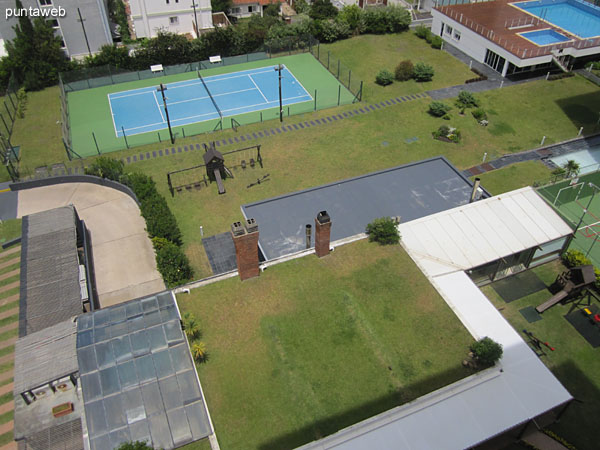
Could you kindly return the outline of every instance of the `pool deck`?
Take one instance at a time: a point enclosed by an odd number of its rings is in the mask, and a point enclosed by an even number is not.
[[[522,59],[546,55],[551,53],[551,48],[563,48],[583,46],[584,42],[595,41],[592,46],[600,45],[600,39],[582,39],[563,29],[540,19],[535,16],[513,6],[514,0],[496,0],[489,2],[442,6],[434,9],[456,21]],[[539,46],[517,34],[521,33],[535,31],[543,29],[551,29],[570,38],[568,42]],[[527,24],[531,23],[531,26],[515,28],[515,26]]]

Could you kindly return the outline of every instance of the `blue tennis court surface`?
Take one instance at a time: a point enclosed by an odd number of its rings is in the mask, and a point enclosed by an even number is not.
[[[276,66],[260,68],[213,76],[203,78],[218,108],[214,105],[208,92],[199,78],[180,82],[166,84],[167,107],[171,126],[180,126],[220,118],[219,111],[223,117],[264,110],[279,106],[279,84]],[[157,90],[158,86],[149,87],[114,93],[108,95],[116,136],[123,137],[123,129],[126,135],[140,134],[167,128],[167,121],[161,93]],[[289,70],[285,66],[282,70],[282,102],[284,106],[314,100]]]

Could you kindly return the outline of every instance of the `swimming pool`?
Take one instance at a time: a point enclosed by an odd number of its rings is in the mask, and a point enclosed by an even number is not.
[[[531,1],[512,3],[512,5],[524,11],[536,16],[561,28],[573,34],[583,38],[595,37],[600,35],[600,7],[578,0],[535,0]]]
[[[534,31],[519,33],[518,34],[522,37],[529,40],[538,45],[541,46],[549,45],[568,41],[571,39],[559,33],[552,29],[543,29]]]

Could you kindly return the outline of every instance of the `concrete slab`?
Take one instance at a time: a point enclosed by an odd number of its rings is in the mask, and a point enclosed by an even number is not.
[[[19,191],[19,202],[18,217],[70,204],[74,205],[81,219],[85,221],[91,236],[98,293],[101,307],[107,306],[154,293],[166,289],[156,266],[154,251],[145,229],[145,223],[135,202],[127,195],[114,189],[89,183],[67,183],[59,185],[37,188]]]

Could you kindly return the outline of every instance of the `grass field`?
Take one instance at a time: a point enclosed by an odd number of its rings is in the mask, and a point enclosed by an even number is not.
[[[321,44],[320,52],[329,51],[352,69],[353,74],[364,80],[363,99],[369,102],[374,102],[405,95],[462,84],[467,80],[476,76],[467,66],[444,51],[433,49],[423,40],[415,36],[413,31],[400,34],[378,35],[363,35],[329,44]],[[408,59],[414,63],[423,62],[433,66],[435,74],[431,82],[419,83],[413,80],[402,82],[395,82],[391,85],[383,87],[375,84],[375,77],[380,70],[387,69],[393,73],[396,66],[399,62]]]
[[[569,407],[560,422],[553,425],[549,428],[579,449],[588,449],[597,448],[597,437],[594,431],[600,414],[600,348],[593,349],[563,316],[568,313],[571,305],[557,305],[543,313],[542,320],[529,324],[518,311],[525,307],[538,305],[553,295],[547,290],[542,290],[508,303],[504,302],[494,289],[494,284],[482,288],[485,294],[518,332],[525,328],[541,339],[550,343],[556,350],[552,352],[548,351],[541,359],[576,399]],[[532,270],[547,286],[551,285],[557,275],[566,269],[557,261]],[[515,289],[519,290],[519,285],[515,285]]]
[[[307,257],[271,267],[257,278],[242,283],[236,278],[209,285],[178,296],[179,308],[193,313],[199,320],[209,355],[208,362],[197,367],[222,449],[291,448],[332,433],[344,427],[439,388],[471,374],[460,365],[473,339],[400,246],[382,247],[364,240],[338,248],[326,258]]]
[[[493,195],[497,195],[527,186],[532,186],[536,181],[549,179],[551,172],[541,161],[528,161],[511,165],[507,167],[478,175],[484,188]],[[471,176],[471,181],[475,178]]]
[[[126,145],[135,146],[151,143],[157,143],[161,140],[169,141],[168,129],[130,136],[126,139],[116,137],[111,111],[107,96],[110,93],[119,92],[166,83],[193,79],[197,79],[196,70],[186,73],[123,83],[67,93],[68,100],[73,150],[78,154],[85,157],[99,154],[91,134],[94,133],[100,152],[104,153],[124,149]],[[203,77],[280,64],[285,64],[311,96],[317,95],[316,108],[321,109],[338,105],[338,89],[341,85],[340,104],[352,103],[354,96],[347,90],[308,52],[296,55],[280,57],[215,68],[202,71]],[[182,126],[175,127],[174,130],[180,137],[213,131],[218,124],[218,119]],[[247,113],[233,117],[242,125],[261,121],[261,115],[264,121],[279,118],[279,107],[257,112]],[[284,108],[286,113],[296,114],[314,111],[316,105],[312,101],[292,105]],[[231,128],[231,118],[223,118],[223,128]]]

